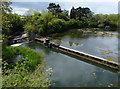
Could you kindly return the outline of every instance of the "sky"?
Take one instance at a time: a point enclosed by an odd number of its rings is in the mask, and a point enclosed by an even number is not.
[[[64,10],[65,9],[70,11],[73,6],[76,8],[80,6],[83,7],[89,7],[91,11],[95,13],[96,14],[118,14],[118,4],[119,0],[10,0],[13,2],[11,6],[12,6],[13,9],[13,13],[16,13],[20,15],[23,15],[27,10],[31,9],[35,9],[41,12],[45,10],[47,10],[47,8],[50,2],[51,3],[55,3],[60,5],[62,10]]]

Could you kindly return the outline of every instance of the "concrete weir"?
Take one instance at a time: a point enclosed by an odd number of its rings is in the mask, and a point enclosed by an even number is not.
[[[117,71],[120,71],[120,67],[118,63],[110,61],[109,61],[106,59],[95,56],[82,52],[75,50],[69,48],[54,44],[55,43],[50,43],[48,40],[48,42],[42,39],[36,38],[35,37],[35,41],[37,41],[48,47],[57,49],[58,50],[62,51],[75,56],[79,57],[92,62],[103,66]]]

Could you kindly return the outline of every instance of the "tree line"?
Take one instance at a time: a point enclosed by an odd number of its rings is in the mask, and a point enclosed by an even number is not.
[[[26,12],[26,15],[21,16],[17,14],[12,14],[12,9],[10,6],[11,2],[7,2],[2,4],[2,14],[3,12],[2,19],[2,31],[3,35],[8,36],[18,35],[19,33],[24,32],[32,32],[37,33],[40,35],[45,36],[51,34],[58,33],[66,31],[70,29],[77,28],[104,28],[107,26],[109,26],[111,28],[117,28],[117,24],[118,18],[117,14],[104,15],[102,14],[95,14],[87,7],[80,7],[76,8],[72,7],[70,11],[70,15],[68,10],[62,10],[60,5],[55,3],[50,3],[48,7],[47,8],[48,10],[41,13],[38,11],[34,10],[30,10]],[[29,13],[32,12],[33,12],[33,14]],[[114,30],[116,29],[111,29]]]

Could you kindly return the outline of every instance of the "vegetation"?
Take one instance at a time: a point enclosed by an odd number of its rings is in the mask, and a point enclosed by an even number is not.
[[[20,18],[22,17],[16,14],[12,14],[11,11],[12,13],[12,7],[11,9],[10,4],[12,4],[12,2],[3,0],[1,1],[2,11],[2,34],[3,44],[3,48],[6,46],[9,39],[10,38],[14,36],[19,34],[19,33],[24,31],[23,27],[24,21],[24,19]]]
[[[32,31],[36,33],[38,33],[43,36],[44,36],[48,35],[47,36],[51,34],[63,32],[69,30],[67,29],[78,28],[107,28],[105,27],[112,28],[116,28],[117,26],[117,14],[104,15],[100,14],[94,14],[89,8],[85,7],[86,8],[79,7],[75,9],[74,6],[71,10],[70,15],[68,15],[68,11],[66,10],[62,10],[59,4],[51,3],[50,3],[47,9],[49,10],[42,13],[36,12],[32,15],[31,16],[31,17],[26,17],[27,20],[29,18],[29,22],[27,22],[25,26],[24,25],[25,29],[25,30],[30,28],[28,27],[31,27],[31,29],[30,31]],[[110,30],[112,29],[108,29],[106,30]],[[26,26],[27,24],[27,27]]]
[[[15,58],[15,57],[19,55],[23,55],[23,58],[19,59],[22,60],[18,63],[20,64],[24,61],[28,62],[28,64],[26,63],[27,64],[26,67],[27,69],[27,67],[31,69],[28,70],[34,70],[36,65],[40,64],[42,61],[43,57],[42,56],[38,56],[40,55],[38,54],[30,49],[30,48],[16,47],[6,47],[3,51],[3,60],[10,64],[14,62],[13,58],[14,60]]]
[[[25,19],[20,16],[16,14],[11,14],[12,8],[10,6],[11,2],[7,1],[2,1],[2,20],[3,18],[2,27],[2,34],[1,38],[3,39],[2,55],[3,59],[2,62],[0,59],[0,63],[2,63],[2,68],[3,72],[2,74],[2,78],[0,77],[1,81],[3,79],[2,83],[3,87],[49,87],[51,85],[51,81],[49,79],[51,69],[45,69],[46,63],[45,65],[44,58],[44,57],[35,52],[29,48],[17,47],[9,47],[8,48],[7,43],[9,39],[9,38],[15,36],[24,31],[23,27],[28,28],[32,28],[33,24],[32,23],[30,27],[30,22],[28,25],[24,26],[24,23],[26,23],[27,19]],[[22,56],[16,63],[14,60],[20,55],[22,55]],[[29,30],[28,30],[26,29],[27,32],[29,32]],[[34,30],[35,29],[30,29],[30,30]],[[31,32],[33,31],[30,31]]]
[[[11,36],[12,35],[18,35],[18,33],[25,31],[23,30],[23,26],[24,22],[22,18],[21,20],[21,17],[19,15],[15,14],[5,14],[5,16],[3,16],[3,29],[2,27],[3,31],[3,35]]]
[[[43,70],[45,66],[44,57],[39,55],[39,54],[35,52],[29,48],[17,47],[6,47],[5,51],[4,49],[3,52],[3,62],[4,60],[3,69],[3,87],[11,87],[15,86],[20,87],[46,87],[50,86],[50,83],[51,85],[48,75],[49,77],[50,73],[51,69],[47,69],[47,70],[43,72]],[[15,64],[14,62],[15,58],[19,55],[23,55],[22,59],[21,57]]]
[[[18,35],[20,33],[24,31],[25,32],[29,32],[27,33],[33,32],[43,36],[47,36],[51,34],[63,32],[73,28],[106,28],[106,26],[112,28],[116,28],[117,26],[118,17],[117,14],[104,15],[102,14],[95,14],[87,7],[80,7],[76,8],[72,7],[69,15],[67,10],[62,10],[59,4],[51,3],[49,5],[47,9],[49,10],[42,13],[41,13],[36,10],[31,9],[24,14],[26,15],[20,16],[16,14],[12,14],[10,13],[12,10],[9,5],[12,3],[10,2],[6,2],[8,3],[3,3],[3,6],[2,11],[4,12],[3,15],[3,24],[2,28],[3,30],[3,35],[8,36]],[[110,30],[112,29],[108,29],[106,30]]]
[[[40,55],[29,48],[15,47],[7,47],[7,43],[9,39],[10,38],[20,34],[20,33],[24,32],[29,33],[34,33],[43,36],[48,36],[52,34],[64,32],[68,31],[69,29],[78,28],[105,28],[106,26],[112,28],[116,28],[117,26],[118,17],[117,14],[104,15],[102,14],[94,14],[88,7],[84,7],[72,8],[69,15],[67,10],[62,10],[59,4],[51,3],[49,5],[47,9],[49,10],[42,13],[39,12],[34,10],[29,10],[29,11],[24,14],[26,15],[21,16],[17,14],[12,14],[12,9],[9,5],[13,3],[11,2],[2,0],[2,5],[1,3],[2,9],[2,36],[0,35],[3,40],[3,55],[2,53],[3,59],[3,86],[6,87],[11,87],[15,86],[24,87],[47,87],[51,85],[50,81],[48,78],[50,69],[47,69],[49,70],[43,72],[44,66],[45,68],[44,57],[40,56]],[[15,63],[14,64],[14,60],[18,55],[22,55],[23,57],[19,59],[19,61]],[[1,13],[0,16],[1,18]],[[112,29],[107,29],[110,30]]]

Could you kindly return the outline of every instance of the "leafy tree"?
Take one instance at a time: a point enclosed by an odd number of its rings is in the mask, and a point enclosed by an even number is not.
[[[70,20],[69,19],[68,11],[67,10],[63,10],[63,12],[58,15],[59,20],[60,19],[64,19],[66,21]]]
[[[8,0],[2,0],[0,3],[0,7],[2,10],[2,14],[10,13],[12,10],[13,9],[9,6],[13,3]]]
[[[2,16],[2,34],[7,35],[5,36],[10,36],[12,25],[8,19],[8,14],[4,14],[6,15]]]
[[[52,13],[53,12],[45,11],[47,12],[43,12],[43,14],[39,13],[35,13],[34,15],[30,16],[28,22],[27,20],[25,26],[24,24],[25,31],[29,33],[29,32],[40,33],[42,35],[47,35],[49,32],[49,28],[48,24],[51,20],[55,18]],[[28,17],[27,18],[28,20]]]
[[[8,13],[10,13],[12,9],[10,6],[11,3],[12,5],[12,2],[4,0],[2,0],[1,3],[0,8],[1,6],[2,14],[2,30],[3,32],[2,33],[6,35],[9,35],[10,31],[10,29],[12,26],[12,25],[8,19]]]
[[[45,12],[43,13],[41,18],[43,19],[43,27],[42,25],[43,29],[43,34],[46,35],[49,33],[49,28],[48,24],[51,20],[55,18],[52,14],[52,13],[48,11],[49,12]]]
[[[12,7],[11,9],[10,4],[12,4],[12,2],[4,0],[0,1],[0,10],[1,8],[0,15],[0,19],[2,19],[0,22],[1,22],[0,25],[1,23],[2,33],[2,37],[3,41],[2,44],[2,48],[3,50],[6,46],[8,41],[8,39],[10,35],[12,25],[8,19],[8,12],[9,14],[12,10]]]
[[[17,33],[23,32],[23,24],[24,24],[20,16],[16,14],[6,14],[5,18],[4,16],[3,24],[3,28],[2,26],[3,31],[2,29],[3,34],[10,36],[11,35],[15,35]]]
[[[62,12],[61,8],[59,4],[51,3],[50,3],[47,9],[55,15],[58,16],[58,14]]]
[[[73,19],[71,18],[79,20],[83,20],[87,18],[90,18],[92,15],[92,13],[90,9],[86,7],[86,8],[79,7],[75,9],[73,6],[70,13],[70,18]]]
[[[100,27],[104,28],[105,26],[116,27],[117,27],[118,17],[118,15],[116,14],[105,15],[101,14],[97,14],[95,15],[94,16],[94,22],[96,22],[96,26],[97,24],[99,28]]]
[[[81,28],[83,24],[82,21],[77,20],[73,19],[70,19],[70,20],[65,23],[67,23],[67,27],[70,29],[73,28],[71,29],[76,28]]]
[[[118,15],[116,14],[111,14],[106,17],[109,19],[109,25],[112,27],[117,27],[118,23]]]
[[[53,33],[62,32],[66,29],[66,24],[64,20],[62,19],[52,19],[48,24],[49,29],[49,33]]]
[[[34,32],[35,30],[35,26],[33,24],[29,23],[28,23],[24,25],[25,32],[29,32],[27,33],[31,32]]]
[[[71,19],[75,19],[76,17],[76,12],[73,6],[70,12],[70,17]]]

